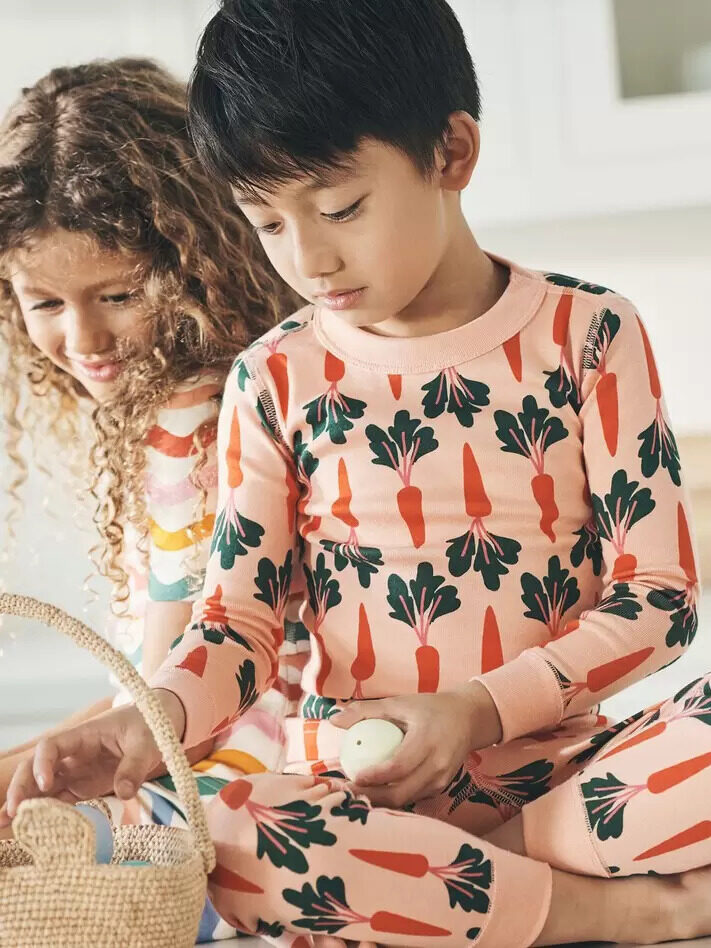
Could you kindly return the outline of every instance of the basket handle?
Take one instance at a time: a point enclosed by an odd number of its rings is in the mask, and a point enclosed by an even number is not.
[[[122,685],[127,689],[151,731],[175,785],[177,795],[184,807],[187,824],[191,830],[194,842],[201,856],[206,873],[210,874],[216,863],[215,849],[208,830],[206,818],[195,778],[169,718],[163,708],[160,700],[124,655],[86,625],[54,606],[31,597],[2,593],[0,597],[0,614],[36,620],[66,635],[78,645],[91,653],[106,667],[112,670]]]

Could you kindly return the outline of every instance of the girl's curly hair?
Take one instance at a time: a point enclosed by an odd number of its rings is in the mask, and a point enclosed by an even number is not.
[[[144,437],[176,385],[205,369],[224,377],[241,349],[296,305],[296,297],[272,273],[259,243],[235,206],[229,186],[208,176],[197,159],[186,124],[185,87],[149,59],[124,58],[55,69],[23,92],[0,125],[0,327],[6,454],[11,463],[9,531],[20,512],[20,491],[29,470],[22,449],[23,436],[30,432],[35,447],[48,444],[62,452],[63,468],[84,476],[101,540],[92,553],[97,570],[112,581],[114,603],[128,599],[127,575],[121,565],[125,523],[132,522],[139,531],[141,549],[146,550],[147,530],[143,480],[145,464]],[[95,405],[75,379],[60,370],[31,343],[10,284],[12,257],[32,249],[34,242],[58,229],[84,234],[98,249],[141,256],[148,262],[141,276],[147,345],[134,353],[112,402]],[[205,462],[205,450],[197,443],[196,473]],[[93,427],[93,447],[87,451],[87,435]]]

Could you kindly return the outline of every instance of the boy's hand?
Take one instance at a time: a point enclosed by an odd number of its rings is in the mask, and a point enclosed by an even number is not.
[[[130,799],[147,777],[160,768],[161,757],[151,731],[135,705],[127,705],[106,712],[75,727],[40,741],[32,754],[17,767],[8,787],[6,801],[0,811],[0,828],[8,826],[16,814],[19,804],[25,799],[37,797],[53,797],[72,803],[114,792],[120,799]],[[180,738],[184,729],[184,711],[178,698],[170,692],[157,690],[162,702]]]
[[[354,702],[328,720],[337,727],[347,728],[365,718],[380,718],[390,720],[406,732],[404,739],[392,758],[384,763],[361,771],[352,786],[353,792],[366,794],[374,805],[398,808],[423,798],[434,796],[444,790],[471,751],[491,745],[501,740],[501,724],[497,709],[487,689],[478,682],[471,682],[457,690],[433,694],[419,694]]]

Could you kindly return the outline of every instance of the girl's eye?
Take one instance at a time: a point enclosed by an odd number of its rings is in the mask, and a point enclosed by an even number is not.
[[[31,311],[54,309],[61,305],[62,301],[60,300],[45,300],[35,304],[30,307]]]
[[[129,301],[133,299],[134,294],[130,292],[118,293],[120,294],[108,295],[102,298],[111,303],[116,305],[120,305]]]
[[[334,222],[342,222],[353,219],[357,214],[363,202],[364,198],[361,198],[346,208],[340,211],[328,214],[322,214],[323,217]]]

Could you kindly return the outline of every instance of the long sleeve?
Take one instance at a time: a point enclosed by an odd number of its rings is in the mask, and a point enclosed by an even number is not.
[[[220,380],[203,377],[189,385],[182,386],[160,412],[147,437],[146,452],[146,505],[149,535],[149,564],[148,599],[155,602],[193,601],[199,597],[203,584],[215,514],[217,475],[216,436],[218,409],[213,397],[223,389]]]
[[[490,691],[502,719],[504,741],[555,725],[564,717],[587,710],[604,699],[679,658],[693,640],[697,628],[696,603],[698,587],[686,499],[681,480],[677,447],[669,427],[653,354],[644,326],[631,304],[618,297],[598,311],[588,334],[583,361],[580,414],[591,518],[570,556],[574,566],[587,556],[602,579],[603,591],[595,607],[565,623],[561,635],[542,647],[527,649],[509,663],[477,677]],[[524,614],[535,618],[541,599],[532,576],[522,598],[529,610]],[[566,572],[555,568],[547,583],[566,583]]]
[[[277,674],[279,649],[283,639],[283,618],[297,556],[296,536],[290,514],[295,482],[291,460],[265,402],[265,390],[247,356],[237,361],[226,383],[217,431],[218,479],[217,513],[202,596],[194,605],[191,625],[174,644],[166,661],[151,679],[151,686],[169,689],[178,695],[186,708],[185,746],[191,746],[227,728],[271,686]]]

